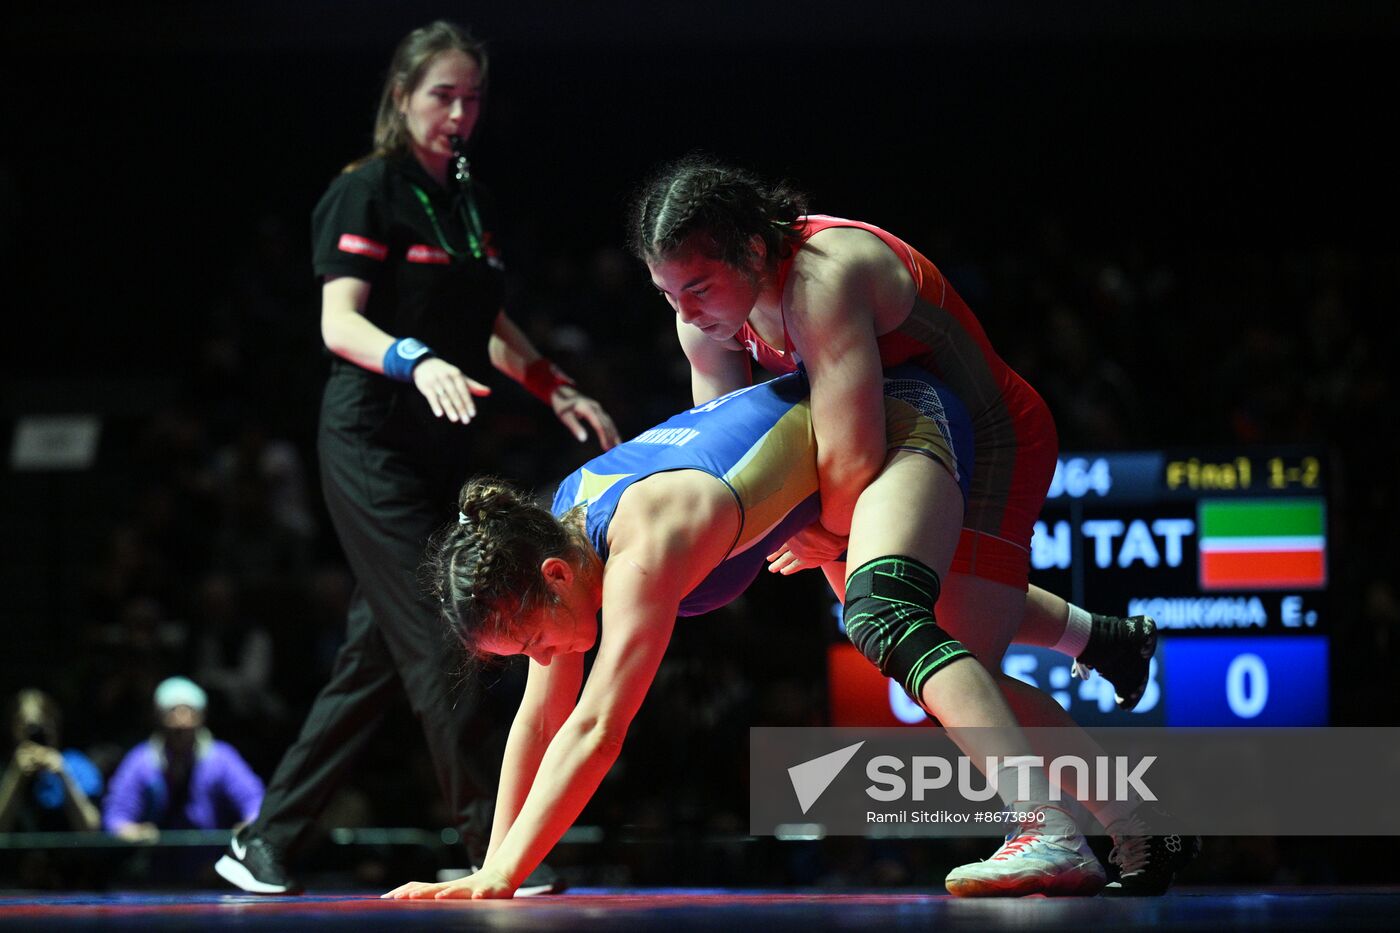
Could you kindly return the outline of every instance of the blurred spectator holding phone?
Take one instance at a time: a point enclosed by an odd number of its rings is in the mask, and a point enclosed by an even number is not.
[[[85,755],[75,749],[60,749],[61,714],[57,704],[50,696],[37,689],[20,690],[14,699],[10,719],[14,752],[0,782],[0,832],[23,831],[97,830],[101,815],[92,800],[101,795],[103,783],[100,771]]]

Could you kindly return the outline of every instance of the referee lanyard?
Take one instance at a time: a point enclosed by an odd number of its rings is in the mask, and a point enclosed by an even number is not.
[[[424,209],[431,223],[440,246],[451,256],[456,259],[463,259],[469,254],[476,259],[484,258],[483,244],[484,233],[470,185],[463,185],[461,213],[468,239],[468,251],[464,252],[453,248],[449,243],[440,225],[435,211],[426,192],[415,183],[410,182],[411,187]]]

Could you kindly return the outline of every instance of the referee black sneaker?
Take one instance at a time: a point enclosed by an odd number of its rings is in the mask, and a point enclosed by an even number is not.
[[[1123,618],[1094,613],[1092,617],[1090,637],[1083,651],[1072,666],[1072,674],[1087,679],[1089,671],[1096,671],[1114,688],[1117,707],[1129,712],[1137,706],[1147,686],[1151,661],[1157,645],[1157,625],[1150,616],[1137,616]]]
[[[232,885],[248,893],[276,895],[293,895],[302,893],[302,888],[287,875],[278,852],[268,840],[250,833],[245,827],[234,834],[225,853],[215,865],[216,872]]]
[[[1114,844],[1109,856],[1109,863],[1118,868],[1119,878],[1105,886],[1101,893],[1108,897],[1161,896],[1169,889],[1177,873],[1199,855],[1202,847],[1201,837],[1197,835],[1167,834],[1154,835],[1139,814],[1115,822],[1107,828]],[[1145,804],[1138,808],[1149,816],[1160,817],[1166,815],[1156,808]]]

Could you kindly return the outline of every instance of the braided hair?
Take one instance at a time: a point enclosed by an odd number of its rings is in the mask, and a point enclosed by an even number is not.
[[[504,481],[488,477],[469,480],[459,494],[459,520],[440,531],[430,547],[426,570],[430,589],[437,598],[448,628],[472,655],[484,635],[508,635],[516,618],[556,601],[539,568],[546,558],[559,557],[578,564],[592,551],[587,539],[573,525],[574,511],[559,519],[533,498]]]
[[[630,211],[630,247],[639,260],[650,262],[671,256],[697,233],[695,244],[703,254],[738,269],[748,268],[753,252],[751,238],[758,235],[765,245],[767,265],[771,269],[792,252],[800,236],[797,219],[808,210],[805,195],[784,183],[770,183],[745,170],[730,166],[701,153],[693,153],[664,166],[636,192]]]

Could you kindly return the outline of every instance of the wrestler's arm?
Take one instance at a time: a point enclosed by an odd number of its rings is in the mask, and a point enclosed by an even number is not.
[[[652,682],[670,638],[680,601],[725,555],[738,530],[738,511],[729,493],[711,477],[686,471],[660,474],[637,483],[624,494],[610,527],[610,551],[604,576],[602,632],[597,655],[578,702],[547,746],[518,815],[481,871],[461,881],[433,885],[412,882],[389,893],[393,897],[509,897],[574,822],[618,756],[626,732]]]
[[[583,679],[584,654],[577,653],[556,656],[547,667],[530,659],[526,686],[506,744],[487,858],[497,850],[517,817],[538,771],[540,763],[551,741],[574,708]]]
[[[821,525],[834,536],[849,535],[852,511],[860,494],[881,469],[885,458],[885,426],[882,370],[875,333],[874,312],[878,266],[833,251],[811,256],[804,252],[796,258],[785,298],[788,334],[806,366],[810,383],[812,420],[817,446],[817,470],[822,503]]]
[[[748,354],[736,343],[732,348],[709,338],[695,327],[685,323],[677,315],[676,324],[678,337],[682,348],[690,364],[693,402],[697,406],[752,383],[752,369]]]
[[[518,819],[487,868],[518,886],[547,854],[580,813],[616,759],[627,730],[653,680],[670,638],[680,601],[723,558],[737,531],[738,515],[732,499],[713,496],[714,479],[690,472],[658,475],[638,483],[623,496],[610,528],[611,543],[603,587],[603,623],[598,652],[578,703],[551,743]]]

